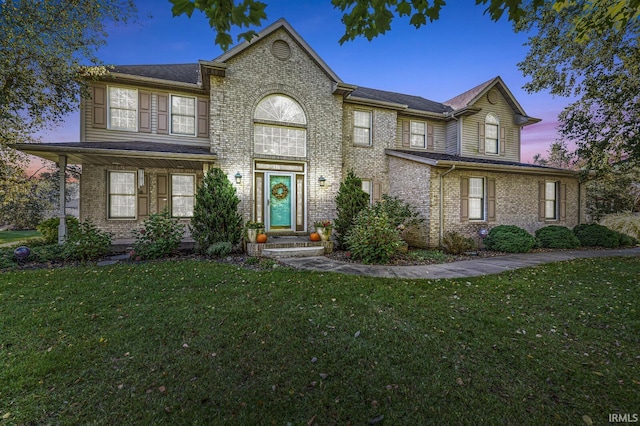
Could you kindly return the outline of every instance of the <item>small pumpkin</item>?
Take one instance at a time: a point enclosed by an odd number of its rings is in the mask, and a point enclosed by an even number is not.
[[[263,233],[262,234],[258,234],[256,238],[257,243],[266,243],[268,239],[267,235]]]
[[[320,241],[321,239],[320,235],[316,232],[314,232],[310,234],[310,240],[316,242],[316,241]]]

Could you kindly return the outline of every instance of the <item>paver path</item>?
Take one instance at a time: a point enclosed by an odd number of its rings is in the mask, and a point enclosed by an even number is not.
[[[495,274],[510,270],[547,263],[583,258],[626,256],[640,256],[640,247],[626,249],[598,250],[574,250],[517,254],[474,259],[441,264],[410,266],[394,266],[364,265],[338,261],[323,256],[300,258],[283,258],[278,261],[298,269],[382,277],[417,279],[459,278]]]

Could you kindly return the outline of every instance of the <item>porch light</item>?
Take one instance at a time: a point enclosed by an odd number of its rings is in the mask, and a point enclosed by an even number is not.
[[[242,176],[240,172],[238,171],[235,175],[235,180],[237,184],[241,184],[242,178]]]
[[[324,187],[325,185],[326,179],[321,175],[318,179],[319,185],[320,187]]]
[[[144,171],[144,169],[138,169],[138,187],[140,187],[144,186],[145,182]]]

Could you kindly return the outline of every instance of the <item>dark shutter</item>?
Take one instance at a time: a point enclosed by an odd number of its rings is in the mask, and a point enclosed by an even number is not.
[[[202,99],[197,99],[197,136],[200,137],[208,137],[209,133],[209,104],[208,100]]]
[[[144,185],[139,187],[137,191],[138,205],[138,210],[137,214],[139,218],[145,219],[149,214],[149,180],[148,182],[149,176],[145,174],[144,179]]]
[[[405,147],[410,147],[410,121],[406,120],[402,120],[402,146]]]
[[[506,143],[506,131],[505,127],[501,126],[500,125],[500,130],[499,149],[500,155],[504,156],[505,155]]]
[[[169,183],[167,174],[158,174],[156,180],[157,178],[157,204],[156,209],[157,213],[161,213],[164,209],[169,207]]]
[[[434,128],[432,124],[427,123],[426,128],[427,126],[427,149],[433,149],[434,147]]]
[[[139,123],[138,128],[139,132],[151,133],[151,93],[147,92],[139,91],[138,111],[139,117]]]
[[[479,122],[478,125],[478,151],[481,155],[485,153],[485,125],[483,122]]]
[[[559,209],[559,219],[562,220],[566,220],[566,197],[567,193],[566,184],[559,184],[560,191],[559,192],[559,204],[560,202]]]
[[[465,221],[469,220],[469,179],[465,177],[461,178],[460,203],[460,220]],[[444,203],[444,200],[440,200],[440,203]]]
[[[158,105],[157,110],[157,134],[168,134],[169,132],[168,109],[169,111],[168,100],[168,95],[163,95],[159,94],[157,97],[157,101]]]
[[[538,203],[539,201],[538,210],[538,220],[540,221],[544,221],[545,219],[545,182],[540,180],[539,185],[539,194]]]
[[[487,221],[496,221],[496,183],[495,179],[487,179]]]
[[[92,113],[93,121],[92,126],[95,128],[100,128],[104,129],[107,128],[107,104],[106,87],[102,86],[93,86],[92,91]]]
[[[382,187],[381,183],[377,182],[373,182],[373,192],[372,196],[373,200],[374,203],[381,200],[382,198]]]

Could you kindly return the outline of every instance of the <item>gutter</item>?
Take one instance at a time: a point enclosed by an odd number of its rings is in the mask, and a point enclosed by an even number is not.
[[[443,220],[444,218],[444,189],[443,184],[444,176],[448,174],[456,169],[455,163],[451,168],[444,172],[440,174],[439,179],[440,188],[439,186],[440,193],[439,212],[439,243],[441,246],[443,238],[444,226]]]

